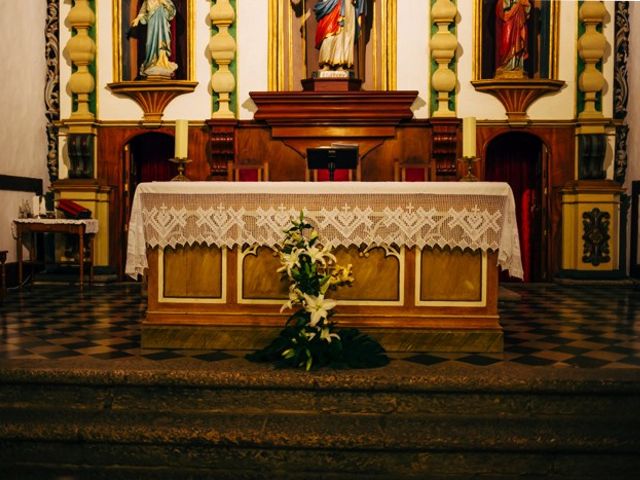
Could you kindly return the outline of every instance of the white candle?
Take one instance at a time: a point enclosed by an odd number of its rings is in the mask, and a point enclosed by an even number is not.
[[[32,197],[31,208],[31,212],[33,216],[34,217],[38,217],[40,213],[40,199],[38,195]]]
[[[176,120],[175,133],[175,158],[186,159],[188,154],[188,120]]]
[[[471,158],[476,157],[476,121],[475,117],[467,117],[463,119],[463,157],[467,158]]]

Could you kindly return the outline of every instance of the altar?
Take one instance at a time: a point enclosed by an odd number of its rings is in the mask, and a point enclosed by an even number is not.
[[[455,183],[347,182],[330,183],[294,182],[157,182],[140,184],[135,193],[129,229],[126,272],[132,276],[147,275],[148,308],[142,327],[142,346],[146,348],[253,349],[264,347],[283,326],[291,312],[279,310],[288,297],[288,285],[276,271],[280,265],[273,249],[280,244],[292,218],[298,218],[301,211],[319,233],[322,244],[331,246],[339,264],[353,264],[354,284],[331,294],[338,302],[334,319],[341,326],[356,327],[374,336],[388,351],[407,352],[447,351],[472,352],[501,352],[504,340],[498,314],[498,269],[508,270],[513,277],[522,277],[522,270],[513,196],[506,183],[464,182]]]

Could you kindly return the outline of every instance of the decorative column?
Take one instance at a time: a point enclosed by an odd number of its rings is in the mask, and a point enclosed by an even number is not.
[[[454,2],[450,0],[432,0],[431,16],[433,27],[437,29],[430,40],[433,73],[431,79],[431,86],[433,91],[431,103],[432,145],[432,160],[436,168],[436,181],[457,180],[457,135],[460,123],[454,111],[449,108],[451,99],[450,95],[455,89],[457,77],[450,65],[454,57],[457,46],[456,36],[450,31],[450,26],[455,25],[455,18],[457,14],[457,8]]]
[[[212,118],[234,119],[235,115],[230,108],[230,94],[235,90],[235,78],[229,67],[235,56],[236,42],[229,32],[229,28],[234,21],[235,17],[234,9],[228,0],[218,0],[211,6],[210,13],[210,18],[212,25],[218,29],[217,33],[211,37],[209,44],[210,55],[217,66],[217,71],[212,75],[211,84],[213,91],[218,97],[218,109],[212,114]]]
[[[578,180],[569,183],[562,190],[562,267],[561,276],[580,279],[619,278],[625,275],[621,260],[620,243],[621,203],[622,188],[615,182],[606,178],[604,166],[607,143],[606,126],[609,120],[604,118],[599,97],[605,84],[605,78],[597,66],[602,60],[607,44],[605,36],[599,31],[607,13],[602,1],[587,0],[583,2],[579,11],[579,19],[585,29],[577,42],[578,54],[584,65],[578,79],[578,86],[584,101],[578,104],[577,146],[578,158]]]
[[[615,26],[614,81],[614,107],[613,111],[615,130],[614,172],[613,177],[614,181],[621,185],[625,182],[628,159],[627,154],[627,141],[629,128],[626,122],[628,99],[628,71],[630,26],[629,21],[629,1],[616,1],[615,6]],[[624,268],[626,264],[627,252],[627,234],[628,214],[631,203],[631,197],[622,192],[620,204],[620,263]]]
[[[237,123],[235,114],[231,109],[231,95],[235,89],[235,78],[229,66],[235,57],[236,43],[229,30],[235,19],[235,12],[230,0],[213,0],[209,15],[212,26],[218,30],[209,40],[209,51],[212,59],[217,69],[213,74],[211,80],[212,89],[216,97],[217,109],[214,107],[211,119],[207,121],[210,133],[210,155],[209,159],[210,169],[209,180],[228,180],[228,170],[233,168],[236,158],[236,127]]]
[[[449,65],[454,57],[457,46],[457,40],[454,34],[449,31],[449,26],[454,23],[457,12],[457,6],[450,0],[436,0],[431,9],[432,22],[437,26],[437,32],[431,37],[430,44],[432,58],[437,64],[437,68],[432,76],[432,87],[437,93],[437,105],[436,110],[432,112],[432,117],[455,117],[455,112],[449,109],[450,92],[454,91],[456,83],[456,75]]]
[[[602,60],[607,44],[605,36],[599,31],[605,18],[606,10],[602,1],[589,0],[584,1],[579,11],[579,20],[583,24],[584,32],[577,41],[578,54],[584,64],[578,79],[578,86],[583,100],[578,106],[577,148],[578,156],[578,180],[604,180],[606,176],[604,165],[607,141],[605,129],[606,120],[603,116],[599,99],[605,83],[604,77],[597,64]]]
[[[95,23],[95,15],[89,4],[88,0],[75,0],[67,18],[67,22],[70,28],[76,32],[67,43],[66,49],[76,71],[72,73],[68,85],[72,94],[76,96],[75,109],[71,114],[70,118],[63,121],[64,125],[68,128],[67,137],[67,151],[69,162],[69,178],[76,179],[91,179],[94,175],[95,143],[95,114],[91,111],[90,100],[90,95],[95,89],[95,80],[89,69],[95,58],[96,46],[94,41],[88,33]]]
[[[69,178],[59,179],[50,185],[56,202],[62,199],[72,200],[89,209],[93,218],[99,220],[99,232],[95,239],[93,251],[93,261],[96,266],[105,267],[109,265],[109,209],[111,187],[102,185],[94,178],[95,172],[96,130],[95,115],[90,104],[90,95],[95,91],[95,80],[89,69],[96,57],[96,45],[90,34],[90,30],[95,24],[95,15],[88,0],[75,0],[65,23],[76,32],[67,43],[66,49],[76,71],[72,73],[68,85],[69,90],[77,97],[75,108],[68,119],[64,119],[62,123],[67,130],[66,143],[66,151],[69,161]],[[59,243],[56,250],[58,258],[64,256],[64,250]],[[82,256],[85,252],[78,252],[74,255]]]
[[[602,119],[602,112],[598,110],[596,104],[597,96],[605,85],[605,79],[597,65],[602,59],[606,46],[606,37],[596,29],[602,24],[606,14],[606,10],[602,1],[588,0],[583,3],[579,11],[579,19],[584,25],[585,31],[578,40],[578,54],[584,62],[584,69],[578,78],[578,87],[584,95],[584,106],[577,118],[582,119]]]
[[[628,126],[626,122],[628,99],[628,75],[629,41],[630,26],[629,21],[629,1],[616,1],[615,6],[615,57],[614,68],[614,122],[616,130],[616,142],[614,164],[614,180],[622,185],[625,180],[627,165],[627,148]]]
[[[68,42],[66,47],[70,58],[77,70],[70,76],[69,88],[78,98],[76,110],[71,115],[71,120],[81,120],[94,121],[94,115],[89,108],[89,95],[95,90],[95,81],[88,68],[95,58],[96,46],[93,40],[89,35],[89,29],[95,24],[95,15],[90,6],[88,0],[76,0],[67,18],[68,24],[78,32]]]
[[[45,115],[47,120],[46,130],[47,140],[47,164],[50,180],[55,181],[58,177],[58,134],[56,124],[60,119],[60,90],[59,67],[59,0],[47,0],[47,17],[45,35],[45,55],[47,71],[46,83],[44,92],[46,111]]]

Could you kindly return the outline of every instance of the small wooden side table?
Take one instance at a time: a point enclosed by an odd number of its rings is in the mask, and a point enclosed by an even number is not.
[[[88,264],[90,277],[89,280],[90,286],[93,282],[93,243],[95,234],[98,229],[98,220],[92,220],[40,219],[18,219],[13,222],[17,244],[18,272],[18,277],[19,285],[22,285],[23,273],[23,257],[22,252],[23,236],[29,233],[32,237],[32,241],[29,247],[30,259],[33,261],[35,257],[35,236],[39,233],[64,233],[78,236],[79,242],[79,274],[80,290],[83,290],[85,265]],[[87,247],[88,253],[88,260],[85,260],[84,250],[85,244],[85,235],[88,239]],[[31,285],[33,282],[33,274],[30,280]]]

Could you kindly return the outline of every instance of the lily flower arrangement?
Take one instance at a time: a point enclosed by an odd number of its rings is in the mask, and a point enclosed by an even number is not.
[[[286,231],[284,240],[278,249],[281,266],[278,271],[290,281],[289,296],[280,311],[299,307],[289,318],[279,336],[268,346],[247,356],[248,360],[274,362],[278,365],[304,368],[308,370],[324,366],[360,368],[375,367],[387,364],[389,360],[379,343],[355,329],[337,330],[332,319],[337,301],[328,297],[339,287],[350,286],[354,280],[351,266],[339,266],[329,248],[320,244],[319,235],[305,219],[302,211],[298,219],[292,219],[292,226]]]

